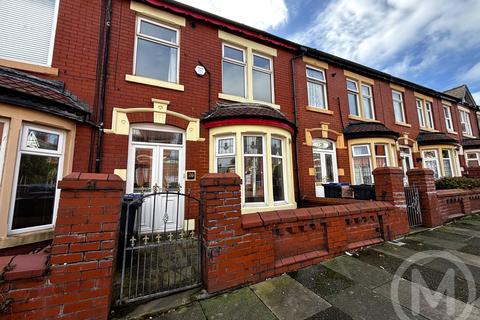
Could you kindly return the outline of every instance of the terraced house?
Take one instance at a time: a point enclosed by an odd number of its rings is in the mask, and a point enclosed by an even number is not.
[[[413,167],[430,167],[438,177],[467,175],[469,168],[480,166],[479,110],[466,85],[440,92],[275,36],[174,1],[162,0],[119,0],[97,1],[49,0],[3,1],[6,7],[0,13],[0,178],[0,247],[4,250],[51,239],[59,199],[56,182],[71,171],[114,173],[126,180],[126,193],[147,193],[157,190],[181,190],[198,196],[200,177],[207,173],[235,172],[242,178],[241,197],[242,213],[289,209],[300,207],[304,198],[325,197],[324,183],[345,182],[353,185],[374,184],[372,172],[376,167],[401,167],[404,172]],[[182,199],[166,198],[158,210],[167,214],[165,225],[162,219],[146,219],[142,228],[160,231],[175,228],[196,218]],[[176,203],[177,213],[165,207],[170,202]]]

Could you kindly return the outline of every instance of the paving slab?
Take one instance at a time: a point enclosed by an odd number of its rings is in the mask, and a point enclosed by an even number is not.
[[[454,222],[453,226],[461,228],[469,229],[473,230],[480,231],[480,225],[466,223],[465,221]]]
[[[246,319],[259,320],[277,320],[271,312],[253,292],[250,288],[243,288],[238,290],[228,293],[206,300],[200,302],[205,315],[210,320],[216,320],[220,319],[225,320],[242,320]]]
[[[410,239],[418,241],[436,246],[446,249],[458,250],[466,246],[468,244],[464,243],[458,242],[440,239],[433,237],[428,236],[424,233],[420,234],[418,234],[411,236],[407,237]]]
[[[200,305],[200,303],[196,302],[190,305],[179,307],[157,317],[152,318],[158,320],[207,320]]]
[[[463,219],[462,218],[461,223],[471,225],[480,226],[480,220],[474,219]]]
[[[349,315],[339,309],[335,307],[331,307],[307,319],[308,320],[354,320]]]
[[[393,276],[389,273],[379,268],[370,265],[352,257],[344,256],[340,256],[340,257],[322,262],[323,265],[341,274],[357,283],[359,283],[369,288],[374,288],[390,281]]]
[[[411,261],[410,257],[419,252],[406,247],[393,245],[394,244],[384,243],[384,244],[377,246],[371,248],[371,249],[383,254],[387,255],[403,260]],[[429,259],[425,259],[421,261],[419,261],[419,264],[422,265],[426,264],[433,260],[433,258]]]
[[[468,280],[467,276],[458,268],[459,262],[463,264],[467,267],[471,274],[475,282],[480,283],[480,269],[478,266],[468,265],[464,263],[459,259],[451,259],[454,261],[448,261],[442,258],[438,258],[425,265],[426,267],[437,270],[443,273],[445,273],[450,270],[454,270],[456,276],[464,279]]]
[[[356,285],[328,298],[330,303],[335,307],[348,314],[352,319],[359,320],[372,320],[376,319],[387,320],[398,320],[399,318],[394,309],[392,301],[388,298],[383,296],[382,295],[360,285]],[[424,317],[412,314],[409,310],[401,306],[399,306],[410,319],[425,319]]]
[[[458,258],[458,262],[459,261],[469,265],[480,267],[480,256],[467,253],[459,251],[453,250],[445,250],[446,252],[450,253]]]
[[[324,297],[328,297],[329,295],[337,293],[355,284],[354,281],[322,265],[316,265],[314,266],[289,273],[291,277],[318,295]]]
[[[480,310],[463,302],[431,290],[416,283],[401,279],[398,283],[398,291],[392,292],[391,288],[392,284],[389,283],[375,289],[374,292],[378,293],[387,298],[392,299],[396,295],[397,299],[392,300],[406,308],[413,311],[428,319],[436,320],[445,319],[445,320],[456,319],[468,308],[465,314],[466,317],[461,319],[480,319]]]
[[[467,235],[473,237],[479,237],[480,239],[480,231],[464,228],[458,227],[455,225],[449,225],[441,228],[442,231],[451,233]]]
[[[268,280],[251,286],[252,290],[275,315],[278,319],[283,320],[296,319],[301,320],[306,319],[332,306],[323,299],[287,275],[282,276],[274,278]]]
[[[431,229],[426,231],[421,234],[422,235],[439,239],[444,240],[455,242],[465,242],[473,238],[471,236],[464,234],[458,234],[446,232],[441,228],[436,228],[438,229]]]

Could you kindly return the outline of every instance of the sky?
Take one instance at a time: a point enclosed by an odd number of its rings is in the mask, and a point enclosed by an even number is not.
[[[388,73],[401,78],[441,91],[467,83],[478,105],[480,103],[480,0],[243,0],[239,1],[225,0],[177,0],[190,5],[271,33],[276,35]]]

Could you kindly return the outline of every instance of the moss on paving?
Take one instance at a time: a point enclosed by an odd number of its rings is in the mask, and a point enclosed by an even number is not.
[[[442,230],[440,229],[436,230],[433,230],[424,232],[423,234],[427,236],[449,241],[464,242],[470,239],[471,238],[470,236],[457,234],[440,231]]]
[[[331,307],[307,319],[305,320],[353,320],[353,318],[339,309],[335,307]]]

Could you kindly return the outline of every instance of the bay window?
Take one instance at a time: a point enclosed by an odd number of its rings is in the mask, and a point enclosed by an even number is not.
[[[424,167],[433,170],[435,179],[438,179],[440,176],[440,169],[438,155],[438,150],[426,150],[422,152],[423,160]]]
[[[444,172],[444,176],[447,177],[452,177],[454,176],[453,169],[453,164],[451,151],[448,149],[443,149],[442,152],[442,157]]]
[[[398,91],[392,90],[392,95],[394,111],[395,121],[398,123],[406,123],[404,106],[403,97],[403,93]]]
[[[260,54],[253,54],[253,100],[263,101],[271,103],[272,101],[273,91],[272,80],[273,82],[272,66],[272,62],[271,58],[259,55]]]
[[[383,138],[376,138],[371,139],[360,139],[356,141],[354,140],[349,141],[349,147],[351,151],[352,175],[353,184],[373,184],[373,170],[379,167],[395,166],[396,164],[394,153],[395,147],[394,140]]]
[[[56,214],[58,198],[57,182],[61,175],[63,168],[64,146],[65,133],[59,130],[55,130],[43,127],[30,125],[24,125],[22,129],[21,139],[18,153],[12,199],[12,203],[10,217],[10,233],[16,233],[26,231],[43,229],[52,226],[54,222]]]
[[[472,129],[470,119],[470,115],[469,111],[463,109],[459,109],[460,119],[461,126],[462,130],[462,133],[465,135],[472,136]]]
[[[8,120],[0,118],[0,187],[2,184],[2,175],[4,163],[4,161],[6,149],[7,140],[8,136],[9,124]]]
[[[454,131],[453,120],[452,121],[451,109],[449,105],[445,105],[441,106],[443,107],[444,114],[447,131],[452,132]]]
[[[422,157],[423,161],[423,167],[433,170],[435,179],[443,177],[452,177],[460,175],[460,169],[458,166],[458,156],[456,152],[453,147],[439,146],[434,146],[427,149],[421,150]]]
[[[283,140],[280,138],[273,138],[272,136],[271,144],[272,172],[273,198],[275,202],[281,201],[285,201],[285,172],[284,174],[285,167]]]
[[[311,67],[306,67],[307,82],[308,104],[310,107],[314,107],[322,109],[327,109],[327,101],[325,71],[320,69],[316,69]]]
[[[373,169],[372,169],[370,145],[360,145],[352,147],[352,153],[354,173],[354,184],[373,184],[372,173]]]
[[[134,75],[174,83],[178,83],[179,40],[179,30],[175,28],[141,17],[137,17],[136,44],[136,48],[134,68]]]
[[[351,116],[357,117],[368,120],[375,118],[374,113],[374,106],[373,101],[372,86],[363,82],[352,79],[347,78],[346,83],[349,108],[349,112]]]
[[[222,79],[222,90],[224,93],[242,97],[246,97],[246,67],[245,50],[240,48],[233,47],[233,46],[224,44],[223,47]]]

